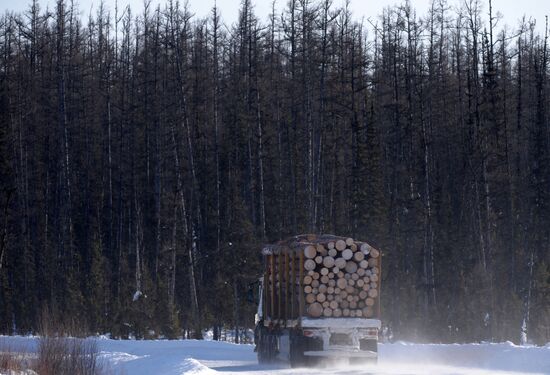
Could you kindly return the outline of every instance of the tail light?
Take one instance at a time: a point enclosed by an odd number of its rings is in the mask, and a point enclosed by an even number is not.
[[[312,337],[314,336],[314,332],[312,331],[304,330],[303,333],[304,336],[308,337]]]
[[[370,328],[372,329],[367,329],[367,335],[372,336],[378,336],[378,329],[374,328]]]

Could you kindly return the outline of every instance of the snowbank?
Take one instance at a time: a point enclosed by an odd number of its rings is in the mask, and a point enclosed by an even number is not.
[[[327,368],[311,369],[290,369],[284,364],[268,366],[258,366],[252,345],[239,345],[223,342],[188,340],[150,340],[146,341],[124,340],[114,340],[102,338],[97,341],[103,359],[112,365],[113,369],[129,375],[166,375],[232,373],[256,375],[261,374],[309,374],[313,375],[326,374],[352,375],[369,373],[374,375],[421,374],[445,375],[452,374],[487,375],[550,374],[550,344],[544,347],[524,346],[517,346],[511,343],[455,344],[446,345],[438,344],[417,344],[400,342],[380,345],[380,358],[378,366],[356,367],[334,363]],[[2,344],[24,351],[36,351],[37,337],[0,337],[0,352]]]

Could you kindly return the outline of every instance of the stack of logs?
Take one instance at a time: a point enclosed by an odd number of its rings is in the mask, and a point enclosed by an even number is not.
[[[303,291],[308,315],[315,318],[322,317],[364,317],[369,318],[374,315],[374,308],[379,291],[379,260],[380,252],[366,243],[354,241],[351,237],[328,242],[324,244],[320,243],[307,245],[303,250],[305,258],[304,263]]]

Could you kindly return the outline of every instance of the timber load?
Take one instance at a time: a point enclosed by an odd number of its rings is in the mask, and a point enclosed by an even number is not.
[[[265,263],[262,307],[265,324],[276,324],[286,326],[293,326],[299,323],[299,318],[380,318],[381,252],[367,243],[350,238],[331,235],[318,235],[306,234],[292,237],[264,247],[262,251]]]

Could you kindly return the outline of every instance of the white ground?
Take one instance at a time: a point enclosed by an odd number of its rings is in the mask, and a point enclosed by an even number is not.
[[[217,373],[221,375],[234,373],[254,375],[267,374],[283,375],[306,374],[318,375],[331,374],[345,375],[358,374],[385,375],[403,374],[412,375],[447,375],[464,374],[485,375],[550,374],[550,344],[544,347],[516,346],[510,343],[490,344],[436,345],[400,343],[380,345],[380,357],[378,366],[356,367],[335,363],[323,368],[307,369],[290,369],[285,364],[266,366],[258,366],[252,345],[238,345],[221,342],[186,340],[164,341],[143,341],[98,339],[102,358],[109,363],[116,373],[131,375],[150,375],[211,374]],[[31,351],[35,350],[37,338],[28,337],[0,337],[0,346],[5,345],[22,350]]]

